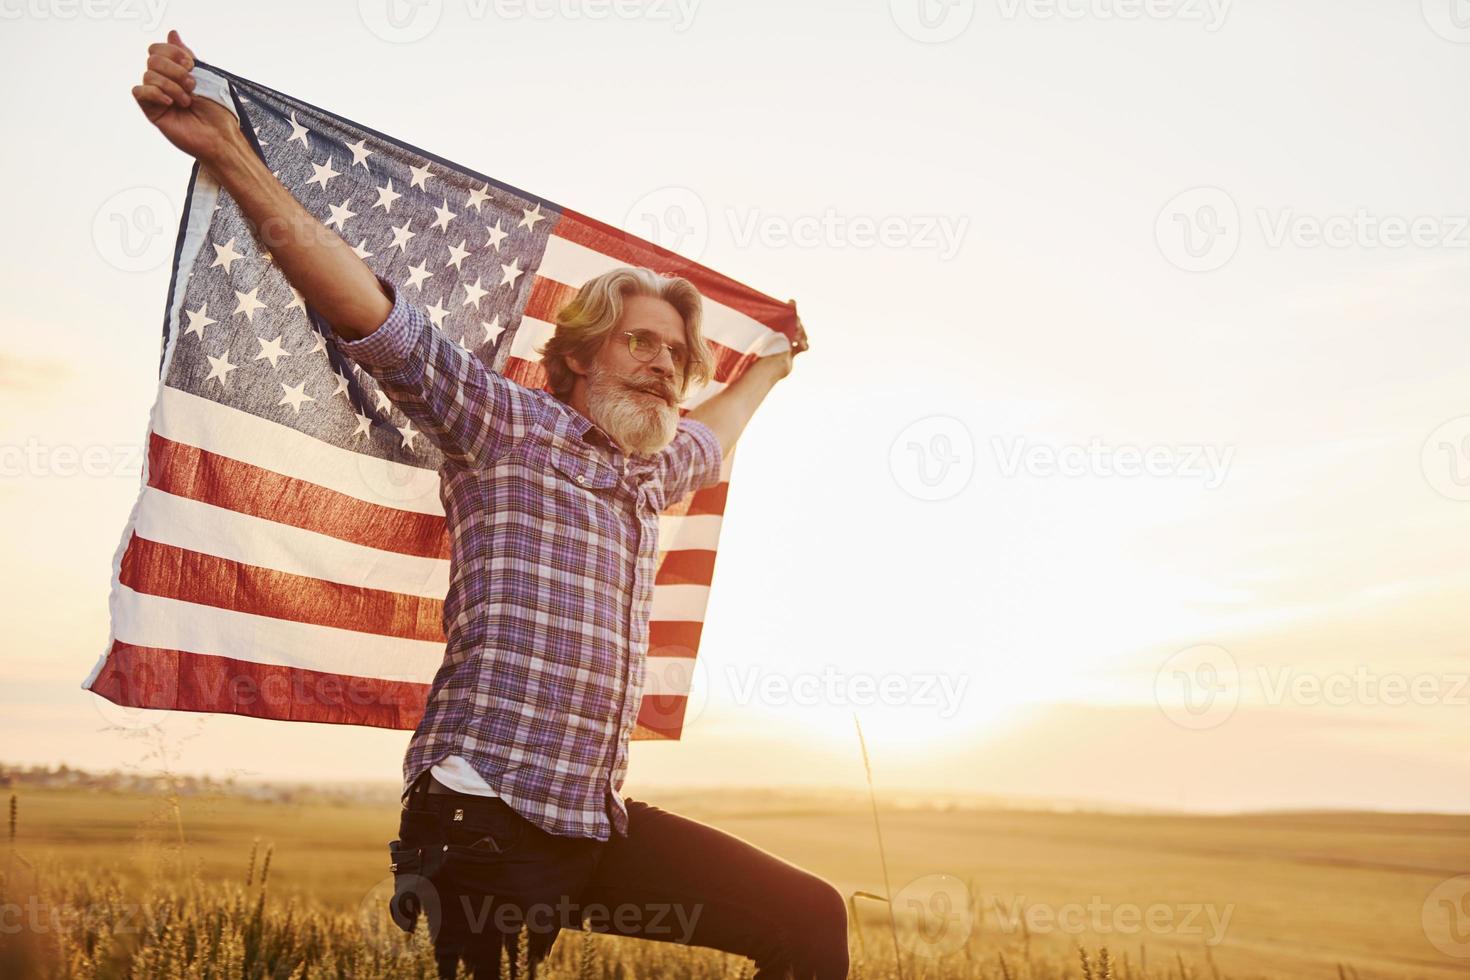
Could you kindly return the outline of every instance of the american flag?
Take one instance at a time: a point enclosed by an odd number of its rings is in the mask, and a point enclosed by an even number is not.
[[[181,223],[165,314],[159,390],[150,415],[142,485],[113,562],[108,645],[83,687],[119,705],[409,729],[415,727],[444,650],[442,611],[449,575],[449,544],[439,492],[440,455],[362,370],[338,352],[331,330],[307,307],[245,223],[235,201],[196,163]],[[691,279],[705,298],[704,329],[718,360],[715,380],[686,399],[684,411],[725,387],[758,357],[784,349],[795,332],[795,309],[647,241],[216,67],[197,63],[198,94],[234,110],[247,137],[283,184],[379,274],[410,293],[438,328],[493,369],[527,387],[546,387],[536,350],[551,335],[553,316],[584,281],[618,265],[636,265]],[[661,515],[658,573],[650,622],[648,681],[633,738],[680,737],[725,507],[732,452],[718,484],[687,496]],[[358,609],[386,605],[399,612],[368,629]]]

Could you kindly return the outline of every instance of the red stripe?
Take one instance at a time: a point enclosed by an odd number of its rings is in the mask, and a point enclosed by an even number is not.
[[[537,274],[523,313],[527,316],[554,324],[556,313],[575,296],[578,288]],[[744,353],[705,337],[714,361],[713,379],[723,384],[740,375],[759,357],[753,353]],[[545,385],[544,370],[540,376],[540,387]]]
[[[537,388],[547,390],[548,380],[547,374],[540,363],[527,360],[519,357],[512,356],[507,359],[505,367],[501,374],[510,380],[527,388]]]
[[[260,718],[413,730],[420,722],[430,686],[413,682],[347,675],[252,662],[207,654],[140,646],[115,640],[103,665],[88,689],[114,703],[128,707],[240,714]],[[631,739],[678,739],[688,699],[682,695],[644,696]]]
[[[421,557],[449,559],[450,545],[443,517],[401,510],[368,502],[337,491],[150,433],[149,460],[149,485],[164,492],[377,549]]]
[[[716,554],[713,550],[689,549],[663,552],[658,566],[655,581],[655,585],[672,585],[681,584],[710,585]]]
[[[146,539],[133,533],[125,550],[119,573],[120,583],[140,593],[284,620],[430,642],[446,642],[442,628],[443,600],[343,584],[253,565]],[[715,551],[691,550],[664,551],[656,571],[656,584],[711,585]]]
[[[641,701],[635,727],[631,739],[676,739],[680,737],[689,697],[682,695],[644,695]]]
[[[729,485],[729,481],[724,481],[699,490],[691,495],[689,505],[686,513],[691,516],[724,515]]]
[[[443,600],[347,585],[248,564],[148,540],[132,534],[120,567],[119,581],[137,592],[272,618],[415,640],[443,643]]]
[[[134,707],[242,714],[260,718],[369,726],[393,729],[415,729],[421,717],[429,689],[427,684],[337,674],[276,665],[267,665],[212,655],[138,646],[115,640],[103,667],[89,689],[117,704]]]
[[[779,301],[684,257],[575,211],[565,210],[552,231],[554,235],[581,245],[625,263],[649,268],[666,275],[678,275],[690,280],[704,297],[741,312],[791,339],[795,336],[796,311],[793,305]]]
[[[693,657],[698,648],[703,626],[703,622],[652,620],[649,625],[649,633],[648,656],[670,656]]]

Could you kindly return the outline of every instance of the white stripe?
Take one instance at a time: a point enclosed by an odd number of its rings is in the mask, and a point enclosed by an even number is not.
[[[413,640],[284,620],[140,593],[119,583],[115,587],[117,601],[113,604],[115,638],[125,643],[227,657],[255,663],[428,684],[443,660],[444,642]]]
[[[786,348],[785,337],[750,316],[703,296],[703,332],[707,338],[743,353],[769,353]],[[541,275],[577,289],[589,279],[627,263],[553,234],[549,239],[539,269]]]
[[[444,516],[439,494],[440,479],[436,471],[368,456],[331,445],[296,430],[163,384],[153,421],[153,430],[163,437],[343,493],[366,502],[417,513]]]
[[[175,495],[146,487],[137,515],[136,532],[145,539],[248,564],[335,583],[442,600],[447,593],[450,561],[385,551]]]
[[[655,586],[650,619],[661,621],[703,621],[708,601],[710,586],[681,584]]]
[[[643,696],[660,695],[689,695],[695,664],[695,657],[650,656],[645,658],[645,675]]]
[[[711,515],[679,516],[659,515],[659,546],[661,550],[716,550],[722,521],[722,515]]]
[[[313,532],[146,488],[138,509],[135,530],[141,538],[251,565],[336,583],[441,600],[446,597],[449,578],[449,560],[409,556],[346,542]],[[707,599],[707,586],[656,585],[651,619],[702,620]],[[701,547],[679,541],[681,536],[714,548],[708,537],[711,520],[717,537],[719,517],[661,517],[660,550],[666,552],[662,528],[667,521],[675,530],[668,536],[677,548]],[[686,594],[690,588],[702,590],[702,595]]]
[[[444,643],[402,639],[271,618],[137,592],[120,584],[115,623],[117,640],[135,645],[224,657],[254,663],[412,683],[429,683],[442,662]],[[644,694],[688,694],[694,659],[679,657],[647,657]],[[687,586],[678,588],[689,594],[679,601],[692,602],[708,589]],[[699,620],[699,616],[680,614],[680,621]]]

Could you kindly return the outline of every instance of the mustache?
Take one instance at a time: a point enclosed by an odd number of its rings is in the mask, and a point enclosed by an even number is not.
[[[624,379],[624,384],[633,389],[655,395],[661,398],[672,407],[676,401],[676,393],[672,386],[650,381],[642,381],[631,379]]]

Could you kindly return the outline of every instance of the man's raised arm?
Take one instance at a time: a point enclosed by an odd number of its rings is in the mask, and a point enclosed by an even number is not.
[[[489,466],[540,422],[544,414],[534,393],[492,371],[430,323],[425,313],[372,271],[344,240],[308,212],[255,154],[231,112],[212,100],[192,97],[194,56],[173,30],[167,43],[151,45],[143,83],[131,91],[146,116],[176,146],[197,158],[231,195],[283,274],[340,339],[338,349],[373,375],[389,399],[452,461],[471,467]]]
[[[175,31],[170,31],[167,42],[150,45],[144,81],[131,92],[149,120],[176,146],[195,157],[231,195],[285,276],[339,336],[350,341],[367,335],[385,321],[392,305],[373,273],[346,242],[309,213],[277,179],[253,151],[232,112],[210,99],[192,97],[194,56]]]
[[[796,355],[809,347],[804,328],[798,317],[796,335],[788,349],[780,353],[759,358],[735,381],[691,410],[687,416],[708,425],[719,441],[723,454],[728,454],[755,411],[775,384],[790,373]]]

